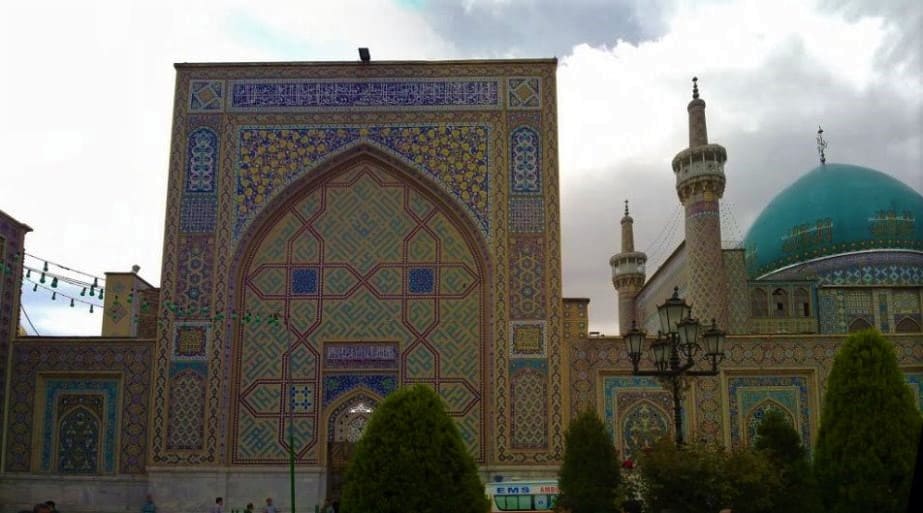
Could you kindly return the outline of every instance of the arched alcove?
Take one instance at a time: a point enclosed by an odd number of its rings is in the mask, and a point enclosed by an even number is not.
[[[95,474],[100,473],[101,421],[89,408],[78,406],[65,413],[61,417],[57,436],[58,444],[56,463],[56,468],[58,472],[66,474]]]
[[[643,450],[651,446],[660,439],[666,436],[673,436],[672,423],[672,416],[653,402],[646,400],[641,400],[627,409],[623,415],[619,426],[621,431],[623,458],[638,454]]]
[[[787,408],[777,401],[770,398],[767,398],[752,407],[745,415],[745,437],[744,442],[747,446],[752,445],[757,436],[757,430],[765,415],[768,411],[773,410],[780,412],[793,427],[797,432],[801,432],[799,424],[796,422],[795,417]]]
[[[324,450],[322,422],[333,401],[362,386],[382,395],[392,390],[383,383],[429,383],[443,396],[476,457],[483,460],[488,345],[489,263],[485,240],[461,205],[427,176],[371,147],[360,146],[308,173],[271,201],[242,237],[234,261],[233,307],[251,320],[278,315],[279,322],[238,322],[231,337],[230,461],[234,463],[278,463],[288,461],[287,418],[293,417],[297,460],[303,463],[322,463]],[[334,345],[347,345],[358,355],[382,346],[397,347],[393,360],[362,361],[361,356],[331,361],[327,352]]]

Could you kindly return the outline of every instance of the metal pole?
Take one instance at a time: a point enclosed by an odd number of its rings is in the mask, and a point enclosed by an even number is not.
[[[680,384],[681,376],[672,376],[671,378],[673,387],[674,411],[674,418],[676,433],[676,446],[682,446],[684,442],[682,427],[681,406],[681,393]]]
[[[290,400],[288,433],[289,443],[290,491],[291,509],[291,513],[296,513],[295,494],[295,454],[293,429],[294,427],[294,396],[295,392],[293,383],[292,360],[293,352],[291,335],[289,333],[288,338],[288,359],[287,363],[289,379],[289,390]]]

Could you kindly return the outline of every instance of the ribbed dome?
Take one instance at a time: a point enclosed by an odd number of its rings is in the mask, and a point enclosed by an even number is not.
[[[923,249],[923,196],[902,182],[884,173],[864,167],[842,164],[827,164],[811,170],[776,196],[765,208],[748,231],[743,243],[747,253],[747,269],[752,278],[789,265],[819,257],[861,250],[890,248]]]

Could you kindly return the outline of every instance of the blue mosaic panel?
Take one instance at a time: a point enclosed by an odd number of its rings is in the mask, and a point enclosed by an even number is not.
[[[214,196],[189,195],[182,197],[180,219],[180,228],[183,233],[209,233],[215,231],[217,208],[217,200]]]
[[[201,127],[191,132],[188,137],[188,146],[186,168],[186,178],[185,191],[190,192],[203,192],[210,193],[215,192],[215,187],[217,172],[219,143],[217,134],[211,128]]]
[[[411,294],[431,294],[434,290],[434,273],[432,268],[425,267],[423,268],[411,268],[408,272],[408,289]]]
[[[249,111],[308,110],[338,108],[364,108],[431,107],[476,108],[499,107],[499,83],[495,80],[378,80],[341,81],[331,80],[260,80],[232,81],[230,111]]]
[[[316,268],[297,268],[292,270],[292,294],[299,295],[305,295],[316,294],[318,289],[318,274]]]
[[[87,409],[78,407],[63,415],[60,421],[58,460],[58,472],[70,474],[94,474],[98,472],[98,464],[99,436],[101,432],[100,420]]]
[[[298,384],[296,385],[291,385],[289,397],[290,403],[293,409],[294,413],[309,413],[314,411],[314,384]]]
[[[120,407],[120,398],[118,381],[114,379],[47,379],[45,389],[45,410],[43,414],[42,436],[41,469],[46,472],[55,471],[52,467],[52,450],[55,445],[55,440],[61,435],[55,432],[59,424],[56,411],[59,397],[64,394],[98,394],[104,397],[101,441],[103,457],[101,471],[107,473],[115,473],[115,454],[118,411]]]
[[[753,418],[757,414],[762,415],[769,408],[780,409],[789,417],[794,419],[805,447],[810,448],[813,443],[810,430],[810,407],[808,395],[808,379],[803,376],[739,376],[728,378],[728,390],[730,429],[730,438],[734,447],[748,444],[755,429]]]
[[[398,382],[396,376],[389,374],[375,374],[365,375],[343,374],[325,376],[323,382],[323,405],[325,406],[329,404],[338,397],[346,393],[359,387],[363,387],[376,393],[383,397],[397,389]]]
[[[541,153],[540,136],[536,130],[527,126],[522,126],[512,130],[510,144],[511,189],[514,194],[541,193],[541,166],[540,157]]]
[[[544,199],[540,196],[512,196],[510,199],[510,229],[512,233],[540,233],[545,230],[544,211]]]
[[[173,377],[185,371],[191,371],[202,375],[203,376],[207,375],[207,362],[203,360],[186,360],[184,361],[174,361],[170,363],[169,372],[170,376]]]
[[[189,110],[192,112],[218,112],[222,110],[223,104],[223,84],[221,81],[207,80],[192,80],[190,84],[190,99]]]

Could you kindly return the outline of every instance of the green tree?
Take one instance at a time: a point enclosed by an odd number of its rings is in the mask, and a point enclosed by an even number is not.
[[[560,490],[559,505],[574,513],[613,513],[617,511],[616,506],[617,490],[620,479],[620,464],[610,437],[603,423],[593,411],[588,410],[579,414],[570,424],[565,435],[565,450],[564,461],[559,472],[559,484]]]
[[[678,448],[671,440],[663,439],[641,456],[638,467],[641,471],[645,484],[645,502],[651,512],[691,513],[716,512],[724,508],[732,508],[735,513],[768,513],[773,511],[774,502],[779,490],[778,474],[764,453],[748,448],[729,452],[718,446],[702,444],[689,444]]]
[[[405,513],[409,511],[423,513],[484,513],[489,508],[484,485],[480,480],[474,461],[464,445],[456,425],[448,415],[442,400],[431,388],[422,385],[403,388],[389,395],[374,412],[360,441],[347,472],[341,506],[343,513]]]
[[[782,412],[775,410],[768,410],[757,428],[757,437],[754,444],[755,448],[765,453],[779,474],[780,490],[774,501],[774,511],[780,513],[795,511],[802,513],[819,513],[823,511],[818,496],[816,482],[813,477],[807,453],[795,428]]]
[[[921,423],[921,417],[912,393],[897,365],[897,357],[891,344],[878,331],[868,330],[851,335],[838,352],[829,376],[822,409],[821,422],[815,456],[815,471],[826,511],[833,513],[869,512],[904,513],[909,495]]]

